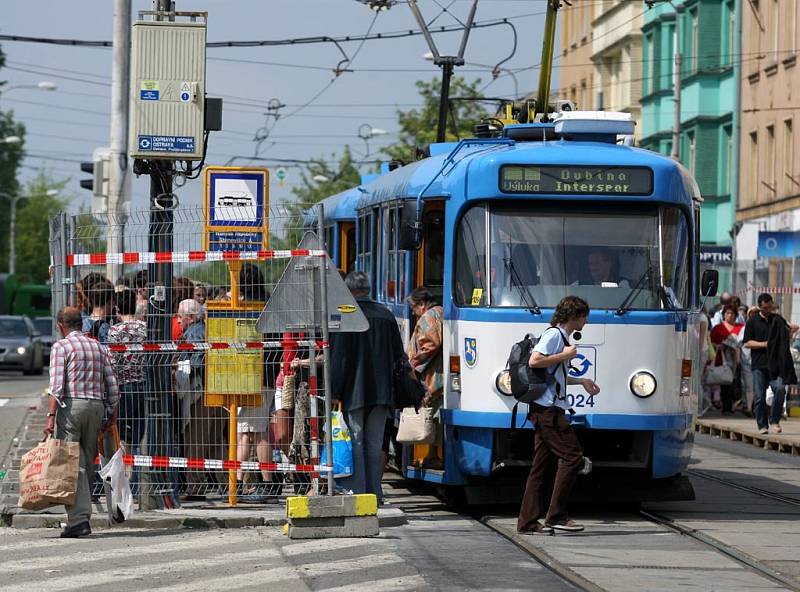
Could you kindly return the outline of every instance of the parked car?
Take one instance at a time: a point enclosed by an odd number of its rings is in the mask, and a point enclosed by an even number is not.
[[[58,339],[55,335],[55,331],[53,327],[53,317],[38,317],[33,319],[32,319],[35,329],[40,335],[40,340],[42,343],[42,354],[45,365],[49,365],[51,349],[54,342]]]
[[[2,315],[0,319],[0,369],[13,369],[20,370],[26,375],[37,375],[42,373],[44,364],[42,343],[39,334],[36,330],[32,321],[26,316],[20,316]]]

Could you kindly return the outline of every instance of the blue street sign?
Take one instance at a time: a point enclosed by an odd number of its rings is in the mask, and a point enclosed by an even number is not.
[[[159,90],[140,90],[140,100],[147,101],[159,101]]]
[[[177,153],[195,153],[195,137],[189,137],[163,136],[149,135],[138,135],[138,146],[140,151],[164,152]]]
[[[261,250],[263,242],[263,232],[234,231],[219,231],[209,233],[208,243],[210,251],[229,251],[252,252]]]
[[[264,225],[266,179],[265,172],[233,171],[212,171],[207,174],[207,200],[208,224],[209,228],[244,227],[259,228]]]
[[[800,232],[788,231],[784,231],[770,232],[760,231],[758,237],[758,246],[757,253],[758,257],[765,257],[790,258],[800,256]]]

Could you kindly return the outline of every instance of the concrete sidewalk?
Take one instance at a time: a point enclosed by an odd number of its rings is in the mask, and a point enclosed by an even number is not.
[[[263,526],[281,526],[287,522],[285,503],[266,505],[262,507],[241,507],[231,508],[226,505],[190,504],[176,510],[154,510],[134,513],[133,517],[122,524],[110,526],[105,508],[100,504],[95,504],[91,521],[91,529],[118,528],[169,529],[184,528],[191,529],[236,528]],[[11,527],[19,529],[34,528],[61,528],[66,519],[65,513],[57,508],[53,508],[40,512],[19,512],[7,517]],[[384,506],[378,509],[379,527],[384,528],[405,525],[407,520],[404,512],[398,508]]]
[[[181,508],[135,512],[131,519],[122,524],[110,526],[105,507],[102,502],[94,504],[91,524],[92,530],[112,528],[181,529],[239,528],[261,526],[281,526],[287,522],[285,502],[259,505],[245,503],[232,509],[221,497],[219,501],[183,502]],[[24,420],[19,441],[14,443],[5,459],[0,459],[0,465],[7,466],[5,478],[0,481],[0,522],[18,529],[39,528],[61,528],[67,518],[62,506],[34,512],[17,508],[19,465],[20,457],[41,440],[46,417],[46,396],[42,395],[38,406],[30,409]],[[384,528],[407,524],[405,514],[398,507],[384,506],[378,510],[379,527]]]

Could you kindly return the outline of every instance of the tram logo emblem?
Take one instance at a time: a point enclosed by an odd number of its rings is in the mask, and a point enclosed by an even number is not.
[[[477,360],[477,338],[464,338],[464,356],[465,362],[467,367],[472,368],[476,366]]]
[[[570,363],[569,376],[576,378],[585,376],[589,370],[593,365],[591,361],[583,354],[577,354],[575,358]]]

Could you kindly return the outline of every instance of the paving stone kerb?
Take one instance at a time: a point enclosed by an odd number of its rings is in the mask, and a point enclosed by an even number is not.
[[[136,512],[132,518],[120,525],[109,526],[107,515],[101,512],[96,512],[91,516],[91,529],[118,528],[168,529],[193,528],[211,529],[220,528],[238,528],[258,526],[280,526],[289,523],[284,510],[279,505],[263,510],[258,509],[246,510],[234,509],[160,510],[144,512]],[[66,519],[64,514],[42,513],[19,513],[12,516],[10,526],[21,529],[36,528],[61,528]],[[400,526],[408,523],[405,515],[399,508],[381,508],[376,515],[379,526],[384,528]]]
[[[292,520],[299,519],[362,516],[376,516],[378,511],[377,500],[375,494],[358,494],[354,495],[320,496],[309,497],[299,496],[286,498],[286,517]]]
[[[321,518],[291,519],[288,529],[288,535],[290,539],[352,538],[373,537],[379,535],[379,521],[377,516],[347,516],[345,517]]]

